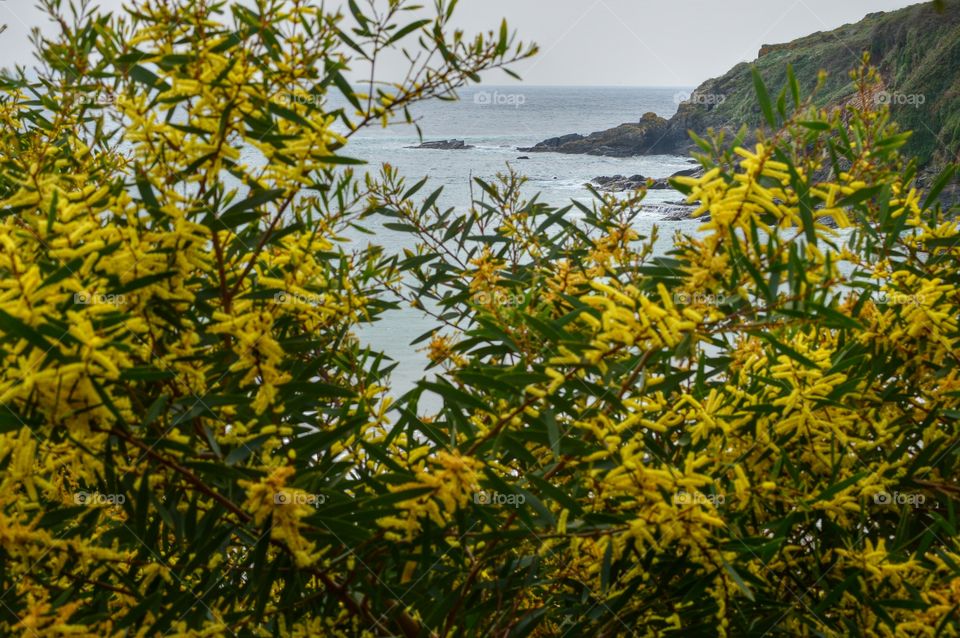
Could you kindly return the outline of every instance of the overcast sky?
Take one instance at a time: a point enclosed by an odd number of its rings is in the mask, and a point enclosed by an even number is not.
[[[917,3],[910,0],[693,0],[460,0],[457,23],[468,32],[496,28],[504,16],[523,39],[539,43],[542,52],[535,58],[516,67],[526,83],[544,85],[694,86],[711,77],[721,75],[737,62],[753,60],[762,44],[785,42],[816,31],[827,30],[858,20],[870,12],[892,10]],[[4,66],[31,61],[26,36],[30,27],[46,24],[31,0],[0,0],[0,22],[7,24],[7,31],[0,35]],[[116,10],[123,0],[98,0],[103,9]],[[504,74],[496,74],[485,79],[492,84],[512,83]],[[388,64],[381,78],[400,73],[399,63],[394,71]],[[422,0],[422,4],[432,6],[432,0]]]

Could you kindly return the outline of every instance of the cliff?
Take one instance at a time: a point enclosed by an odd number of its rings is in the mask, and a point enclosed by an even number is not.
[[[885,84],[875,99],[890,104],[892,115],[902,128],[915,131],[905,152],[917,156],[923,166],[957,158],[960,147],[960,0],[947,0],[939,10],[928,2],[892,12],[870,14],[860,21],[828,32],[818,32],[789,43],[763,45],[755,62],[739,64],[722,76],[708,80],[699,86],[668,121],[651,113],[634,123],[628,123],[586,136],[574,134],[542,142],[524,152],[553,152],[621,156],[667,153],[685,154],[692,148],[688,131],[704,134],[709,128],[737,130],[744,124],[752,128],[761,127],[762,117],[751,79],[751,65],[759,70],[774,97],[786,85],[785,68],[791,63],[804,92],[811,93],[821,70],[827,71],[827,81],[815,98],[819,106],[841,106],[854,95],[848,71],[859,65],[862,52],[868,51]]]

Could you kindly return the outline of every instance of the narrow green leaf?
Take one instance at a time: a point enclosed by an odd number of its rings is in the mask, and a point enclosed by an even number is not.
[[[777,128],[777,122],[769,95],[759,70],[754,66],[751,70],[756,94],[763,114],[769,125],[773,128]]]

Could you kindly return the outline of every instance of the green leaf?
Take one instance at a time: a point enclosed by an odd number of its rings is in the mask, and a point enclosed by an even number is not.
[[[425,389],[435,392],[449,402],[450,407],[457,406],[483,411],[489,411],[490,407],[487,403],[457,388],[445,383],[422,381],[418,384]]]
[[[240,212],[260,207],[264,204],[271,202],[277,199],[286,192],[284,189],[272,189],[264,191],[258,192],[253,194],[229,208],[220,215],[221,221],[225,218],[229,220],[231,216]]]
[[[865,188],[855,192],[839,201],[838,201],[836,205],[841,208],[848,208],[864,202],[872,198],[884,189],[886,185],[880,184]]]
[[[870,471],[864,470],[838,483],[832,485],[823,491],[814,499],[808,502],[809,505],[828,500],[845,489],[859,482],[866,476],[870,474]]]
[[[608,542],[606,545],[606,549],[603,558],[601,568],[601,589],[604,593],[608,590],[611,584],[611,574],[613,551],[614,543]]]
[[[166,407],[170,397],[166,394],[161,394],[151,405],[148,409],[141,424],[144,428],[150,425],[158,418],[160,414]]]
[[[555,459],[559,459],[561,452],[561,437],[554,413],[548,410],[541,413],[546,426],[550,448],[553,454]]]
[[[755,91],[763,114],[769,125],[773,128],[777,128],[777,122],[768,92],[761,75],[755,65],[751,70]]]
[[[933,185],[924,201],[923,206],[924,210],[929,209],[944,189],[950,182],[956,174],[958,166],[955,164],[951,164],[940,173]]]
[[[443,191],[443,187],[436,190],[427,197],[423,204],[421,208],[421,215],[425,214],[427,211],[431,209],[438,199]]]
[[[788,82],[793,100],[795,106],[799,107],[801,102],[801,96],[799,84],[795,75],[792,64],[788,64],[786,70]]]
[[[345,165],[356,166],[365,165],[369,162],[365,160],[337,155],[321,155],[314,158],[319,162],[329,165]]]
[[[6,311],[0,310],[0,331],[24,340],[33,346],[59,361],[63,361],[63,357],[58,348],[46,340],[40,333],[17,318],[7,313]]]
[[[386,47],[398,41],[407,35],[427,25],[431,24],[432,21],[428,19],[424,19],[414,22],[413,22],[400,29],[391,36],[386,43]]]
[[[353,89],[343,76],[337,70],[331,73],[332,79],[345,98],[359,111],[363,111],[363,108],[356,95]]]
[[[57,206],[59,199],[59,191],[55,190],[52,197],[48,213],[47,224],[47,228],[46,228],[48,235],[52,232],[57,212]]]
[[[123,379],[127,381],[155,381],[175,378],[177,376],[171,371],[161,370],[157,368],[149,366],[128,368],[123,371]]]
[[[797,361],[810,368],[817,368],[817,365],[812,361],[798,352],[794,349],[779,341],[772,335],[768,333],[757,333],[757,336],[765,340],[779,352],[796,361]]]
[[[163,92],[169,91],[172,87],[153,72],[140,65],[132,67],[129,73],[131,79],[138,83],[144,84],[150,88]]]
[[[141,199],[150,211],[158,211],[161,207],[159,202],[154,194],[152,186],[143,174],[138,173],[135,181],[141,196]]]
[[[734,568],[727,561],[723,561],[724,568],[744,595],[752,602],[756,602],[755,596],[752,590]]]

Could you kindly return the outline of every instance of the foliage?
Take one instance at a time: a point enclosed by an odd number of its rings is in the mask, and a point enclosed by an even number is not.
[[[421,385],[444,396],[444,408],[427,429],[408,410],[395,428],[482,461],[481,489],[524,496],[525,506],[460,510],[443,526],[411,501],[417,525],[387,524],[423,556],[414,572],[419,589],[455,590],[469,610],[457,626],[506,634],[577,635],[669,634],[720,635],[956,635],[960,589],[956,541],[957,447],[957,220],[915,189],[916,165],[898,154],[909,135],[897,132],[883,108],[820,111],[804,100],[791,71],[785,91],[772,99],[757,74],[758,103],[776,133],[749,150],[722,138],[700,140],[705,176],[675,180],[706,219],[698,234],[677,237],[670,255],[655,256],[651,240],[634,231],[641,195],[619,201],[608,196],[592,209],[578,203],[561,210],[519,199],[514,175],[503,176],[501,185],[478,182],[488,197],[466,219],[451,211],[424,211],[403,200],[403,187],[388,172],[381,200],[422,242],[407,263],[418,275],[411,297],[425,308],[435,304],[447,334],[435,338],[430,353],[446,372],[444,382]],[[852,77],[862,97],[875,90],[876,72],[866,66]],[[439,553],[448,572],[430,568]]]
[[[406,1],[363,9],[352,1],[345,19],[306,1],[263,0],[242,4],[165,0],[132,3],[122,17],[74,10],[50,0],[46,6],[63,29],[57,39],[40,43],[43,65],[38,78],[24,71],[5,79],[0,107],[0,196],[2,200],[0,326],[2,441],[0,445],[0,580],[2,633],[54,635],[312,635],[335,627],[375,627],[407,620],[361,566],[380,561],[376,519],[392,512],[398,497],[388,489],[410,479],[383,451],[390,400],[383,381],[391,366],[352,336],[356,324],[373,320],[391,306],[382,287],[400,275],[394,260],[375,247],[357,250],[337,239],[366,205],[343,148],[360,128],[400,117],[416,101],[450,94],[465,83],[532,52],[515,44],[506,28],[474,39],[448,27],[456,2],[437,2],[430,20]],[[347,69],[373,69],[385,49],[410,48],[410,72],[402,84],[371,83],[364,94],[343,78]],[[327,106],[337,93],[345,109]]]
[[[808,92],[817,84],[819,72],[826,70],[829,74],[813,100],[821,107],[843,107],[849,100],[858,98],[856,87],[848,81],[847,70],[858,64],[860,53],[868,50],[883,80],[867,98],[872,102],[889,103],[894,120],[903,129],[915,132],[903,151],[920,159],[920,168],[955,161],[960,153],[960,112],[957,108],[960,79],[956,72],[960,58],[960,1],[943,0],[937,8],[934,3],[922,2],[894,11],[872,13],[859,22],[812,34],[787,43],[765,46],[760,57],[752,64],[739,64],[723,75],[703,83],[695,93],[712,98],[700,104],[692,102],[682,105],[678,134],[692,128],[699,132],[726,126],[737,128],[744,122],[753,127],[762,125],[763,118],[755,99],[751,77],[752,68],[758,68],[766,82],[778,91],[785,86],[784,67],[792,65],[802,88]]]
[[[39,81],[8,77],[1,106],[0,376],[0,628],[16,635],[342,636],[895,635],[957,635],[960,572],[956,533],[958,378],[958,223],[915,184],[916,165],[899,154],[909,135],[897,132],[884,108],[819,111],[790,80],[777,100],[757,81],[758,103],[774,133],[749,150],[721,136],[700,140],[705,176],[676,180],[705,219],[697,234],[677,236],[668,256],[635,230],[644,192],[557,209],[523,197],[521,177],[476,182],[482,197],[466,212],[443,208],[388,167],[360,182],[342,151],[357,128],[402,114],[412,101],[450,92],[479,73],[527,55],[505,30],[474,41],[446,35],[454,3],[437,3],[435,20],[404,22],[401,1],[379,16],[352,3],[345,21],[301,3],[261,0],[249,9],[204,3],[145,0],[123,19],[83,14],[43,48],[51,71]],[[353,332],[405,302],[437,320],[424,339],[434,374],[392,402],[387,359],[364,348]],[[417,39],[410,82],[357,95],[342,78],[344,69],[406,39]],[[367,227],[374,215],[410,235],[410,248],[397,255],[343,241],[346,227]],[[872,92],[876,74],[866,66],[853,76],[861,96]],[[341,91],[353,108],[328,111],[325,95]],[[433,415],[419,408],[427,392],[442,403]]]

